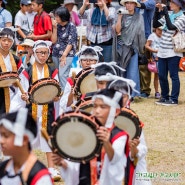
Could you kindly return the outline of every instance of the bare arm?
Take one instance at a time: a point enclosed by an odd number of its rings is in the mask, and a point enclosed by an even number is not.
[[[115,27],[116,32],[118,35],[121,31],[121,26],[122,16],[124,15],[119,14],[118,17]]]
[[[79,11],[79,14],[82,15],[83,15],[87,6],[89,6],[89,0],[85,0],[82,6]]]
[[[52,17],[52,21],[53,31],[51,36],[51,40],[54,45],[57,41],[57,23]]]
[[[157,53],[158,51],[159,50],[154,50],[151,46],[152,41],[151,40],[147,40],[146,45],[145,43],[145,48],[149,50],[150,52]]]

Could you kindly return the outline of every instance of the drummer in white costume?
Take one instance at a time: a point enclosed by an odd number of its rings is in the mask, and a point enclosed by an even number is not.
[[[98,46],[93,47],[89,46],[82,46],[81,50],[76,54],[79,57],[78,62],[81,67],[82,68],[79,68],[75,69],[73,73],[77,74],[79,72],[83,69],[90,67],[92,67],[90,66],[99,62],[99,54],[101,54],[102,49]],[[73,103],[74,97],[73,99],[74,95],[72,90],[73,84],[74,86],[74,81],[73,77],[71,77],[67,79],[67,82],[64,91],[63,95],[60,101],[60,110],[59,114],[61,114],[66,111],[71,110],[71,109],[70,105]]]
[[[134,139],[129,141],[130,151],[129,158],[130,156],[131,161],[137,160],[136,169],[135,167],[134,175],[132,181],[132,185],[151,185],[151,182],[148,178],[147,180],[143,179],[139,179],[139,174],[146,173],[147,173],[147,169],[146,156],[148,151],[145,140],[143,130],[142,130],[141,134],[139,138],[140,139]],[[112,82],[109,84],[107,88],[119,91],[120,92],[123,94],[123,107],[128,107],[128,103],[132,93],[132,91],[136,91],[134,87],[135,87],[135,82],[129,79],[117,77],[110,74],[109,75],[111,79],[112,77]]]
[[[6,72],[19,72],[19,77],[22,84],[23,85],[25,84],[26,80],[26,79],[23,73],[25,71],[22,67],[21,62],[17,56],[13,55],[10,51],[11,48],[14,42],[14,32],[9,28],[5,28],[0,31],[0,71],[1,73]],[[21,108],[26,106],[26,104],[21,98],[21,93],[19,89],[16,85],[17,84],[13,84],[9,87],[0,87],[0,115],[4,113],[7,113],[15,111]],[[0,150],[0,161],[5,159],[4,158],[0,148]]]
[[[60,176],[58,172],[54,167],[54,165],[51,159],[51,154],[52,154],[51,150],[42,136],[40,132],[41,127],[42,128],[46,129],[49,134],[51,134],[51,123],[59,116],[58,111],[59,101],[59,97],[56,97],[53,99],[54,103],[52,102],[48,104],[43,105],[39,105],[32,103],[31,103],[27,105],[32,115],[39,125],[39,132],[37,137],[33,145],[33,149],[38,148],[42,150],[40,151],[46,152],[48,167],[53,179],[57,181],[58,180],[60,180]],[[56,69],[46,64],[46,62],[50,54],[50,47],[52,43],[48,41],[39,40],[35,42],[33,49],[35,60],[35,62],[30,66],[26,69],[27,73],[27,77],[30,85],[37,81],[38,80],[45,78],[50,78],[48,77],[55,79],[59,82],[58,75],[58,69]],[[28,91],[28,86],[26,91],[27,92],[22,95],[22,99],[26,101],[29,99],[27,91]],[[43,92],[43,96],[45,95]]]
[[[81,164],[67,161],[63,159],[59,156],[57,154],[53,154],[53,160],[55,164],[61,166],[61,173],[64,178],[66,185],[93,185],[97,184],[102,185],[121,185],[124,177],[124,171],[126,164],[126,160],[128,153],[128,137],[127,133],[115,127],[114,123],[114,119],[116,115],[120,113],[120,106],[122,106],[122,93],[112,90],[105,89],[98,92],[92,98],[94,106],[92,111],[94,115],[102,124],[97,131],[97,137],[103,142],[103,146],[105,153],[104,157],[101,157],[101,160],[99,162],[98,157],[92,168],[91,163]],[[94,173],[90,173],[92,169]],[[82,170],[83,167],[87,170]],[[112,138],[116,138],[115,140]]]

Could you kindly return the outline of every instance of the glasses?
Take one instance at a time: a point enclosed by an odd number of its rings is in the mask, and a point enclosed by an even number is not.
[[[94,59],[82,59],[81,62],[85,63],[89,62],[90,63],[94,63],[98,61]]]
[[[48,52],[44,51],[46,52],[41,51],[40,52],[36,52],[37,54],[42,55],[48,55],[50,53]]]

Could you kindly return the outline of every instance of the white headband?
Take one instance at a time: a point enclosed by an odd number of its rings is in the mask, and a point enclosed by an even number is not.
[[[25,128],[26,123],[27,119],[27,115],[28,109],[24,108],[20,108],[22,109],[19,109],[18,114],[17,112],[16,120],[14,124],[10,121],[9,120],[4,118],[0,120],[0,125],[2,125],[7,129],[13,133],[15,134],[14,145],[17,146],[22,146],[23,144],[23,136],[26,135],[27,135],[30,141],[32,141],[34,140],[34,136],[32,132],[26,129]]]
[[[133,91],[139,93],[135,88],[136,84],[133,80],[129,79],[128,79],[114,75],[113,75],[109,73],[107,73],[107,75],[111,80],[109,81],[113,81],[109,84],[108,89],[110,89],[113,84],[118,80],[122,81],[127,83],[128,91],[127,93],[126,90],[123,90],[121,89],[122,90],[114,89],[122,93],[123,94],[128,94],[130,99],[131,96],[130,91],[130,87],[132,90]]]
[[[48,48],[48,50],[50,51],[50,47],[51,47],[52,43],[51,41],[43,41],[43,40],[39,40],[34,42],[34,47],[33,47],[34,54],[36,50],[40,48]],[[44,44],[42,44],[43,42]],[[45,44],[45,45],[44,44]]]

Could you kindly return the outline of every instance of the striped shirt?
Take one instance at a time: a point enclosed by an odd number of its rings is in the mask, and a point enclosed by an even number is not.
[[[87,20],[87,36],[86,34],[87,39],[93,43],[95,43],[97,38],[97,43],[100,44],[104,42],[109,41],[112,37],[112,25],[115,24],[116,16],[116,11],[114,7],[109,7],[109,14],[107,18],[108,24],[107,26],[97,26],[91,25],[91,19],[93,12],[94,9],[89,9],[85,11],[83,15],[80,15],[79,13],[79,17],[83,19],[86,18]]]
[[[163,30],[160,42],[160,44],[157,56],[161,58],[167,58],[177,56],[182,57],[183,55],[182,53],[178,53],[174,52],[172,40],[172,36],[175,34],[176,30],[170,30],[166,29],[168,30]],[[178,31],[185,31],[185,15],[180,15],[182,16],[177,17],[174,22],[173,24],[175,25]],[[163,17],[158,21],[164,26],[166,23],[166,21],[164,17]]]

